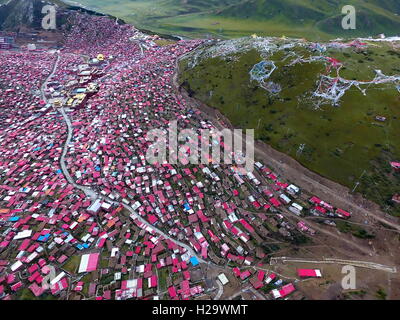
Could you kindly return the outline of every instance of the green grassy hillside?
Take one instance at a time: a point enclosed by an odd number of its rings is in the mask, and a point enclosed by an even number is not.
[[[90,8],[119,17],[140,27],[160,32],[185,35],[196,37],[210,34],[214,36],[231,38],[254,34],[277,36],[284,34],[288,36],[305,37],[312,39],[326,39],[339,36],[348,37],[375,35],[383,32],[393,36],[400,31],[400,2],[396,0],[183,0],[80,0],[79,2]],[[357,31],[343,30],[341,26],[341,8],[348,4],[356,6],[358,14],[358,20]]]
[[[180,80],[183,85],[192,95],[208,104],[221,110],[237,128],[256,128],[256,137],[296,159],[311,170],[353,189],[360,182],[357,190],[381,205],[391,213],[400,214],[400,208],[395,206],[390,200],[395,193],[399,193],[400,175],[394,173],[388,162],[400,159],[400,77],[396,81],[379,84],[361,85],[362,90],[366,89],[366,95],[354,85],[347,90],[336,108],[331,101],[312,96],[317,89],[322,75],[336,76],[335,70],[327,70],[326,56],[342,61],[343,67],[339,73],[342,78],[351,80],[370,81],[374,79],[376,70],[380,70],[387,76],[400,76],[400,44],[395,47],[391,44],[371,44],[366,50],[328,48],[320,58],[321,53],[311,50],[308,43],[277,40],[270,42],[248,38],[221,42],[181,63],[182,72]],[[260,61],[271,61],[278,67],[264,84],[251,79],[250,73]],[[377,121],[375,116],[383,116],[387,118],[386,122]],[[296,63],[300,57],[304,59],[311,59],[310,62]],[[266,73],[272,70],[271,65],[264,66]],[[280,90],[279,94],[271,93],[271,88]]]

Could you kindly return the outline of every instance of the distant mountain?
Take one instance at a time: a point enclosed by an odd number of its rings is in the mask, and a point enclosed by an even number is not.
[[[24,26],[35,28],[39,28],[41,24],[41,12],[42,8],[45,4],[40,1],[34,0],[21,0],[17,1],[9,1],[5,4],[0,7],[0,29],[3,30],[13,30],[13,31],[19,27]]]
[[[123,18],[127,22],[152,30],[194,36],[203,36],[209,33],[224,37],[236,37],[256,33],[260,35],[276,35],[301,36],[313,38],[330,38],[340,36],[349,37],[375,35],[381,33],[392,35],[400,33],[400,0],[394,0],[145,0],[78,0],[84,5],[99,11]],[[357,29],[353,31],[341,29],[342,7],[349,4],[354,5],[357,11]],[[65,0],[70,3],[75,3],[71,0]]]
[[[327,39],[337,37],[349,37],[376,35],[382,33],[389,35],[398,35],[400,31],[400,0],[394,0],[145,0],[81,0],[77,2],[70,0],[48,0],[44,1],[36,0],[0,0],[0,4],[5,3],[0,9],[0,29],[14,29],[23,25],[34,28],[40,27],[42,17],[41,8],[46,3],[55,3],[59,8],[57,15],[66,10],[84,10],[92,14],[103,14],[115,16],[139,27],[161,33],[185,35],[193,37],[203,37],[209,34],[220,37],[231,38],[254,34],[278,36],[306,37],[312,39]],[[349,4],[354,5],[357,11],[357,30],[343,30],[341,26],[342,14],[342,7]]]
[[[354,0],[352,1],[344,0],[266,0],[249,0],[222,10],[219,14],[220,16],[239,19],[262,20],[272,20],[278,23],[284,22],[286,25],[295,27],[311,23],[320,31],[335,35],[342,35],[346,33],[341,27],[341,21],[343,17],[341,10],[345,5],[351,4],[356,8],[357,16],[357,30],[353,33],[365,35],[383,33],[393,34],[400,33],[400,1],[396,0],[372,0],[368,1],[360,0]]]
[[[68,12],[77,11],[86,12],[95,15],[104,15],[94,11],[75,6],[70,5],[58,0],[45,1],[39,0],[10,0],[8,1],[0,0],[0,30],[17,31],[22,27],[33,29],[40,29],[44,15],[42,12],[42,8],[46,5],[56,5],[57,24],[58,28],[66,22],[66,17]],[[124,23],[121,19],[119,23]]]

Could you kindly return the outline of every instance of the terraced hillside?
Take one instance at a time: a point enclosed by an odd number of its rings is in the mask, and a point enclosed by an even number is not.
[[[331,42],[327,44],[269,38],[244,38],[237,40],[221,41],[195,53],[181,62],[180,82],[192,96],[222,111],[237,128],[256,128],[256,137],[294,158],[313,171],[362,193],[382,206],[385,210],[394,214],[400,214],[400,209],[392,200],[393,195],[400,192],[400,175],[391,168],[390,161],[400,161],[400,42],[355,42],[345,43]]]
[[[395,35],[400,29],[400,3],[396,0],[268,0],[129,0],[79,0],[81,4],[98,11],[114,15],[140,27],[160,32],[200,37],[210,34],[220,37],[238,37],[255,33],[266,36],[279,36],[306,37],[312,39],[326,39],[339,36],[350,37],[378,34],[384,32],[390,35]],[[357,8],[357,30],[342,30],[341,25],[342,16],[341,11],[343,6],[351,4]],[[66,0],[70,3],[74,3],[74,0]]]

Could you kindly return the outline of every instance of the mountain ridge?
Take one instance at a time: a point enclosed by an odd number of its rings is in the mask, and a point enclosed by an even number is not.
[[[111,2],[104,0],[80,0],[82,5],[123,18],[127,22],[143,28],[170,33],[182,34],[194,37],[203,37],[207,34],[223,38],[230,38],[246,36],[253,34],[279,36],[283,34],[290,36],[316,38],[322,38],[370,36],[385,33],[389,35],[398,35],[400,28],[400,2],[393,0],[300,0],[233,0],[229,1],[221,0],[182,0],[137,0],[133,1],[117,0]],[[342,16],[342,7],[346,5],[354,5],[358,13],[357,30],[343,30],[341,26]]]
[[[77,6],[67,4],[59,0],[51,0],[47,1],[37,0],[11,0],[6,2],[0,3],[0,30],[9,31],[17,31],[22,27],[26,27],[32,29],[41,29],[41,22],[44,15],[41,11],[44,5],[56,5],[56,13],[58,22],[57,24],[57,28],[65,23],[65,13],[76,11],[87,13],[92,15],[107,16],[114,19],[118,18],[115,17]],[[119,24],[126,24],[122,19],[118,19]]]
[[[96,15],[105,15],[114,19],[118,18],[120,23],[129,23],[143,30],[150,30],[154,33],[199,37],[211,36],[221,38],[233,38],[250,35],[254,33],[264,36],[277,36],[304,37],[316,40],[340,37],[351,38],[363,36],[373,36],[383,33],[389,36],[398,35],[400,28],[400,2],[393,0],[317,0],[206,0],[146,0],[136,0],[132,1],[118,0],[111,2],[103,0],[82,0],[78,3],[74,1],[49,0],[45,1],[35,0],[0,0],[2,7],[0,11],[0,30],[6,30],[15,29],[16,25],[26,24],[29,28],[40,28],[39,15],[43,16],[38,8],[44,3],[53,3],[64,10],[76,10]],[[343,5],[354,5],[357,11],[357,30],[343,30],[340,23],[343,18],[341,11]]]

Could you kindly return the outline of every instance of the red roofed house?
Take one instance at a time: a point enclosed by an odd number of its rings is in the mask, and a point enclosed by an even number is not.
[[[325,215],[327,212],[328,211],[324,208],[320,206],[316,206],[315,208],[311,209],[311,212],[316,215],[320,215],[321,214]]]
[[[322,276],[321,271],[317,269],[298,269],[298,273],[299,277],[304,278],[310,278],[308,277],[317,278],[321,278]]]
[[[171,298],[175,298],[177,295],[176,290],[174,286],[172,286],[168,288],[168,292]]]
[[[390,164],[392,168],[396,170],[396,171],[400,171],[400,162],[391,162]]]
[[[341,209],[338,209],[337,208],[336,213],[339,217],[347,219],[351,217],[351,213],[348,212]]]
[[[97,268],[98,263],[99,259],[99,253],[93,253],[91,254],[86,254],[81,257],[81,260],[78,273],[89,272],[96,270]]]
[[[275,207],[279,207],[281,206],[281,202],[275,198],[272,198],[269,200],[271,204]]]
[[[149,214],[148,217],[149,222],[154,225],[157,221],[158,219],[155,215]]]
[[[271,274],[267,277],[265,281],[267,285],[268,284],[271,283],[275,278],[276,280],[276,274],[273,273]]]
[[[148,282],[148,287],[151,288],[157,287],[158,283],[158,280],[156,275],[151,276],[148,280],[149,284]]]
[[[282,298],[284,298],[295,291],[296,290],[293,284],[291,283],[289,284],[284,286],[280,289],[275,289],[271,291],[272,294],[275,299]]]
[[[244,280],[248,278],[251,274],[249,270],[245,270],[247,271],[242,272],[240,275],[241,280]]]
[[[250,282],[255,289],[257,290],[261,288],[262,286],[263,288],[263,282],[259,280],[257,276],[253,276],[250,280]]]
[[[259,270],[257,276],[258,280],[263,281],[265,276],[265,271]]]
[[[322,200],[317,197],[313,196],[315,197],[310,198],[309,202],[310,202],[317,205],[321,204]]]
[[[236,267],[232,269],[232,270],[236,276],[236,277],[240,277],[241,273],[239,269],[239,268]]]

